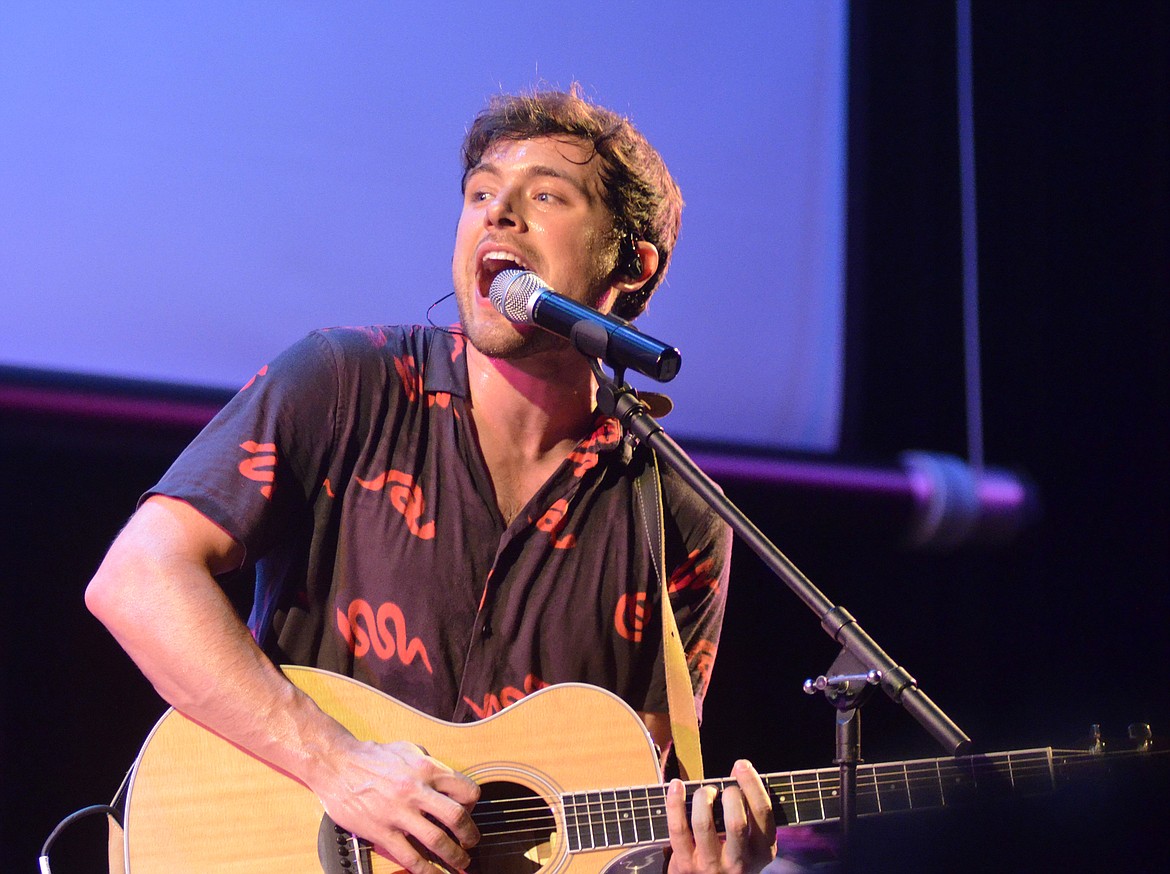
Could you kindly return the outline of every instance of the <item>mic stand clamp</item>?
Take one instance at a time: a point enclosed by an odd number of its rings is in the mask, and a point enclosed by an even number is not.
[[[857,816],[856,799],[857,795],[856,772],[857,766],[862,760],[860,754],[860,709],[882,678],[880,670],[864,670],[864,665],[847,650],[843,648],[829,670],[829,675],[806,680],[803,685],[803,691],[810,696],[820,690],[836,710],[836,754],[833,762],[839,766],[839,794],[841,831],[847,847]]]

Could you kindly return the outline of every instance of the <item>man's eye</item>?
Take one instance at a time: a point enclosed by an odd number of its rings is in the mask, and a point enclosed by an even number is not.
[[[547,203],[556,202],[560,200],[556,195],[549,192],[540,192],[536,194],[535,199],[540,202]]]

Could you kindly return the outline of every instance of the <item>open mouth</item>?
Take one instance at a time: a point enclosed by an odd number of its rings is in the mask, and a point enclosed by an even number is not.
[[[499,273],[507,269],[529,269],[528,263],[518,255],[503,248],[484,248],[479,256],[476,275],[479,294],[484,297],[488,296],[492,282]]]

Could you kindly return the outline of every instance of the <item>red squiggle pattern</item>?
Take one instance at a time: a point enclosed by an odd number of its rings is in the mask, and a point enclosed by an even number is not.
[[[411,403],[415,402],[422,393],[423,389],[422,375],[413,356],[394,357],[394,365],[407,398]]]
[[[253,386],[258,378],[265,376],[268,371],[268,365],[264,365],[239,391],[245,391]]]
[[[397,604],[387,601],[378,606],[376,615],[370,603],[363,599],[354,599],[346,612],[338,608],[336,614],[338,627],[349,648],[356,658],[362,658],[372,650],[379,659],[387,661],[395,657],[404,665],[411,665],[416,658],[420,658],[428,673],[434,674],[426,648],[419,638],[409,638],[403,612]]]
[[[533,674],[528,674],[522,684],[522,689],[515,686],[506,686],[498,693],[488,693],[484,698],[482,707],[465,695],[464,700],[479,719],[483,719],[520,700],[529,694],[549,685]]]
[[[539,520],[534,523],[537,529],[547,534],[555,549],[571,549],[577,544],[576,534],[570,533],[562,537],[560,535],[568,520],[566,514],[568,510],[568,501],[562,498],[553,503],[546,511]]]
[[[646,603],[646,593],[639,592],[633,594],[627,593],[622,595],[618,602],[615,612],[614,622],[617,633],[622,637],[633,642],[641,642],[648,615]]]
[[[686,559],[674,572],[668,580],[668,590],[672,594],[685,589],[701,589],[708,588],[718,592],[719,580],[712,572],[714,568],[714,561],[709,557],[700,561],[700,550],[693,550]]]
[[[262,495],[267,499],[271,499],[277,461],[276,448],[275,443],[259,443],[255,441],[249,440],[239,444],[241,448],[253,455],[240,461],[238,469],[243,476],[253,481],[262,483],[260,490]]]
[[[432,520],[425,523],[419,523],[425,512],[425,500],[421,489],[409,474],[394,470],[390,470],[370,480],[364,480],[355,476],[356,481],[364,488],[371,491],[380,491],[387,487],[391,504],[404,518],[411,533],[423,540],[429,540],[435,538],[435,522]]]
[[[710,675],[717,653],[717,646],[708,640],[699,639],[693,649],[687,653],[686,657],[690,671],[698,676],[696,694],[700,696],[705,695],[710,681]]]

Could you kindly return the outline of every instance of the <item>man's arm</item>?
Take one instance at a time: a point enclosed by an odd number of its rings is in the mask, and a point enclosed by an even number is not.
[[[380,744],[359,741],[290,682],[261,652],[214,577],[240,567],[244,559],[244,548],[223,530],[185,502],[157,496],[147,500],[116,539],[86,591],[86,605],[104,623],[165,700],[181,712],[299,780],[317,793],[334,822],[370,841],[415,874],[439,870],[426,857],[427,852],[457,870],[470,863],[467,851],[479,838],[468,812],[480,794],[473,781],[430,758],[411,742]]]

